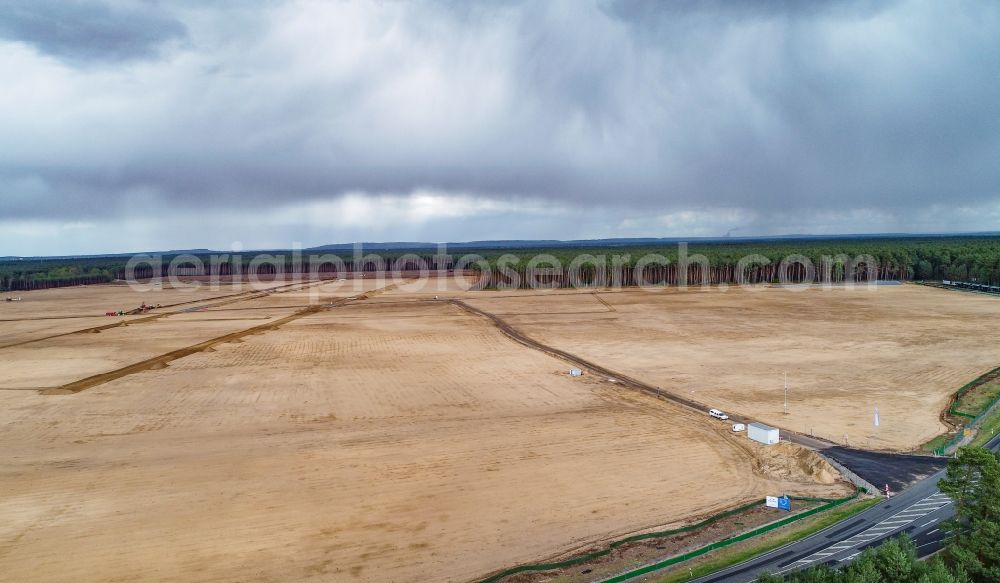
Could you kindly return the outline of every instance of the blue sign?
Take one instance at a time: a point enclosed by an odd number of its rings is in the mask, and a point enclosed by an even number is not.
[[[791,502],[790,498],[786,496],[778,497],[778,510],[791,511]]]

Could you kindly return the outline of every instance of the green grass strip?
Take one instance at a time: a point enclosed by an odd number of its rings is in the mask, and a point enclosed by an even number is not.
[[[481,583],[494,583],[508,576],[531,571],[544,571],[564,568],[588,562],[607,555],[624,544],[655,538],[660,538],[693,531],[723,519],[746,511],[760,505],[763,501],[755,501],[712,516],[697,523],[675,529],[633,535],[610,543],[606,548],[558,562],[521,565],[507,569],[478,582]],[[802,501],[826,502],[826,504],[780,521],[783,525],[852,500],[859,496],[860,489],[851,496],[838,499],[831,499],[796,497],[789,497],[793,500]],[[745,538],[734,537],[720,542],[744,540],[754,533],[767,532],[768,530],[758,529],[740,536]]]
[[[964,429],[973,428],[984,414],[1000,401],[1000,395],[984,406],[978,414],[972,414],[957,410],[962,398],[966,393],[980,384],[989,376],[1000,372],[1000,367],[996,367],[962,386],[956,393],[948,409],[948,413],[953,416],[968,419],[960,430],[954,435],[940,435],[923,445],[923,449],[932,451],[938,455],[943,455],[951,448],[964,439]]]
[[[977,430],[976,437],[968,444],[973,447],[981,447],[986,445],[1000,430],[1000,407],[990,415],[984,417]]]
[[[979,415],[986,411],[996,403],[1000,398],[994,400],[985,406],[981,411],[976,414],[971,414],[956,410],[964,394],[982,382],[987,377],[1000,371],[1000,367],[996,367],[964,385],[957,391],[948,412],[953,415],[974,419]]]
[[[724,553],[710,561],[692,567],[690,573],[676,572],[667,576],[658,583],[677,583],[704,576],[741,563],[817,533],[856,515],[881,502],[882,498],[873,498],[852,504],[845,505],[838,509],[832,510],[811,524],[799,529],[794,529],[768,540],[763,540],[750,547],[727,554]]]
[[[713,543],[690,552],[636,569],[605,580],[604,583],[620,583],[636,577],[648,574],[672,565],[703,555],[714,550],[728,546],[766,533],[816,514],[838,506],[857,498],[862,490],[859,489],[851,496],[831,501],[823,505],[758,528],[748,532]]]

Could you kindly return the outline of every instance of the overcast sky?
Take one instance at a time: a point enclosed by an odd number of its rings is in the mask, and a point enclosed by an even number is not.
[[[408,2],[197,0],[0,0],[0,255],[68,254],[204,247],[218,249],[304,246],[355,241],[696,236],[1000,230],[1000,2],[751,0]]]

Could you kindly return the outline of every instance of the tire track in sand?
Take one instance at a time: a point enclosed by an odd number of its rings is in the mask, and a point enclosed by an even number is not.
[[[39,392],[44,395],[58,395],[75,394],[120,378],[148,370],[163,368],[172,361],[206,350],[216,345],[237,340],[250,335],[271,331],[285,324],[309,315],[321,312],[359,300],[364,300],[396,287],[398,283],[319,306],[311,306],[274,321],[231,333],[163,354],[110,371],[81,379],[56,387],[47,388]]]
[[[448,299],[450,303],[470,313],[488,319],[507,336],[516,342],[533,349],[538,350],[592,372],[603,375],[616,384],[642,392],[663,400],[670,401],[688,409],[704,414],[708,411],[708,405],[682,397],[587,360],[579,356],[543,343],[524,334],[496,315],[470,305],[459,299]],[[792,442],[812,449],[821,450],[835,445],[822,439],[802,435],[781,427],[781,432]],[[730,414],[731,422],[747,423],[753,420],[740,414]]]
[[[161,306],[164,308],[222,300],[217,302],[184,309],[158,313],[141,318],[130,320],[119,320],[108,324],[91,327],[8,344],[0,345],[0,349],[4,349],[77,334],[95,333],[119,327],[150,322],[172,315],[190,312],[268,296],[273,294],[291,291],[299,291],[315,285],[320,285],[326,281],[322,280],[305,286],[298,282],[262,291],[251,290],[212,298],[187,301]],[[70,316],[66,318],[98,317],[94,316]],[[295,285],[303,285],[299,288],[292,289]],[[45,319],[63,319],[54,317]]]
[[[592,295],[596,299],[602,304],[611,312],[617,312],[617,309],[605,300],[595,291]]]

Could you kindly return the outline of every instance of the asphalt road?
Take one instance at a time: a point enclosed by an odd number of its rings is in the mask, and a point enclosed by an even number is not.
[[[851,561],[866,548],[879,545],[888,538],[906,532],[914,539],[922,556],[928,555],[943,547],[945,535],[938,526],[953,515],[950,498],[938,492],[937,483],[945,474],[926,465],[927,458],[874,454],[835,446],[827,441],[782,429],[783,437],[799,444],[833,453],[834,458],[842,458],[845,466],[862,475],[867,473],[878,482],[901,485],[920,480],[889,500],[811,536],[743,563],[695,580],[699,583],[746,583],[754,581],[761,572],[787,573],[819,564],[839,565]],[[458,299],[448,299],[450,303],[469,312],[489,319],[506,335],[514,341],[572,363],[594,374],[602,375],[615,382],[701,412],[708,411],[705,405],[668,392],[528,337],[496,315],[472,306]],[[730,422],[746,422],[750,420],[730,413]],[[987,444],[994,449],[1000,444],[999,436]],[[928,478],[918,479],[933,472]]]
[[[854,449],[841,446],[834,446],[821,450],[822,455],[838,462],[882,491],[887,484],[893,492],[900,492],[909,486],[933,475],[946,467],[948,459],[944,458],[901,454],[892,454]]]
[[[906,533],[913,539],[921,558],[930,555],[945,546],[947,534],[940,529],[940,523],[952,517],[954,512],[950,499],[938,491],[937,483],[944,475],[944,471],[939,471],[880,504],[811,536],[737,565],[694,580],[697,583],[748,583],[754,581],[760,573],[784,574],[822,564],[841,566],[853,560],[867,548],[882,544],[886,539]],[[1000,447],[1000,435],[986,445],[995,451]]]

